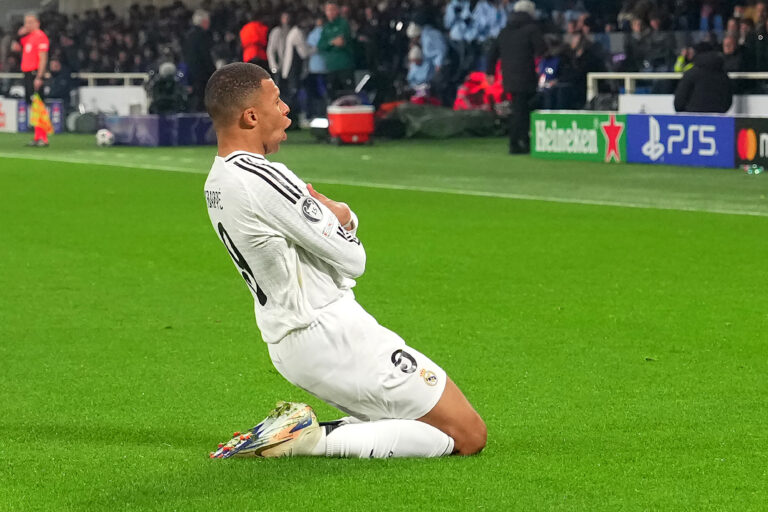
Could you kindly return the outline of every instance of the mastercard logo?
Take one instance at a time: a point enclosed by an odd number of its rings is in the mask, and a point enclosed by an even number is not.
[[[752,129],[741,129],[738,134],[737,141],[737,150],[741,160],[752,160],[755,158],[757,151],[757,137],[755,131]]]

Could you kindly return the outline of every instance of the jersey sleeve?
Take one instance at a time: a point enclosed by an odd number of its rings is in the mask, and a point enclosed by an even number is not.
[[[37,46],[37,50],[40,52],[48,52],[49,50],[49,40],[47,36],[45,34],[41,33],[41,37],[39,38]]]
[[[310,196],[304,183],[299,180],[283,165],[247,157],[241,157],[230,162],[242,176],[250,199],[252,214],[257,216],[259,221],[265,224],[287,239],[336,268],[345,277],[356,278],[363,274],[365,268],[366,256],[363,245],[356,236],[358,220],[353,212],[353,230],[346,231],[332,212],[325,206]]]

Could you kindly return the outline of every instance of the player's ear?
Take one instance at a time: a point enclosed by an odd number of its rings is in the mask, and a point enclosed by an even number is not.
[[[254,107],[250,107],[243,112],[242,117],[242,122],[246,125],[250,127],[254,127],[258,124],[259,120],[258,119],[258,115]]]

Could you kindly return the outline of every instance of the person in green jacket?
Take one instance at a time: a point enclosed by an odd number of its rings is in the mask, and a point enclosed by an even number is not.
[[[331,100],[335,99],[340,91],[353,89],[353,73],[354,69],[353,42],[350,27],[346,20],[339,16],[340,12],[337,3],[330,1],[325,4],[325,13],[328,21],[323,27],[320,39],[318,43],[318,51],[325,61],[327,69],[327,83],[328,93]]]

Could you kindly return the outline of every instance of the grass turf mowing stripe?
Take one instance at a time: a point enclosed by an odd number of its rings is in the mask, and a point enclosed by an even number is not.
[[[356,180],[334,180],[321,177],[317,179],[306,179],[320,184],[348,186],[447,194],[510,199],[516,200],[539,201],[582,205],[605,206],[627,208],[699,212],[717,214],[768,217],[768,211],[756,211],[715,208],[694,207],[677,204],[645,204],[634,202],[572,198],[543,195],[535,195],[460,189],[445,187],[437,187],[381,183]],[[60,156],[35,155],[15,153],[0,154],[0,158],[38,160],[91,165],[95,165],[198,174],[207,174],[209,169],[195,169],[188,167],[169,166],[160,164],[136,164],[129,162],[113,162],[105,163],[86,158],[75,158]],[[190,158],[182,159],[191,164],[195,161]]]

